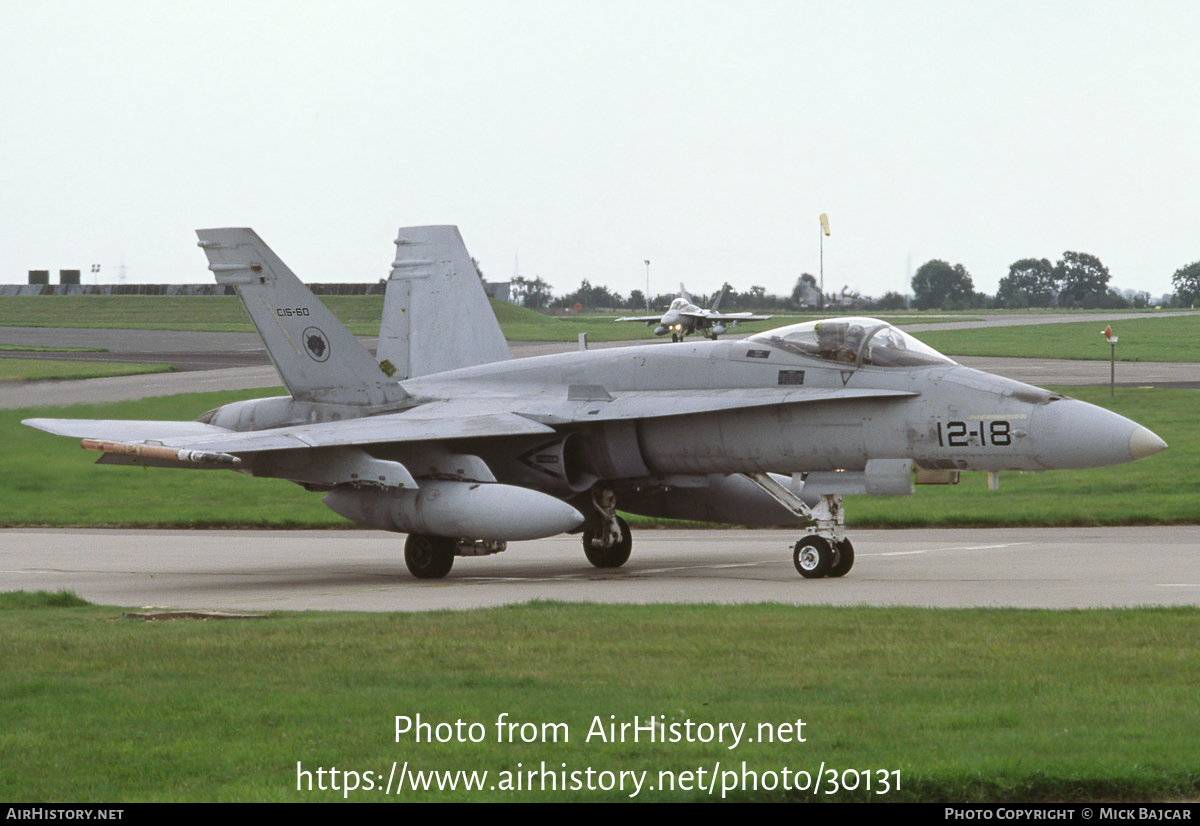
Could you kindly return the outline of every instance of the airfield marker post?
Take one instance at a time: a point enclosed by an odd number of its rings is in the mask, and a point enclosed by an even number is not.
[[[1115,348],[1118,341],[1118,337],[1112,334],[1111,325],[1108,325],[1102,333],[1110,344],[1110,398],[1115,396]]]

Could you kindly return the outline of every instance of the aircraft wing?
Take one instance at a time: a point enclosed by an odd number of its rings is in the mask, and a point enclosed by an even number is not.
[[[656,391],[631,391],[612,396],[601,386],[572,385],[566,400],[522,405],[514,410],[522,416],[549,425],[698,414],[776,405],[788,405],[870,398],[904,398],[919,395],[916,391],[877,389],[779,387],[775,388]]]
[[[919,395],[912,391],[872,389],[778,388],[623,392],[614,397],[600,386],[573,385],[563,399],[515,403],[511,397],[467,398],[460,401],[435,401],[401,412],[331,422],[240,432],[198,422],[51,419],[28,419],[22,423],[56,435],[128,445],[150,445],[215,454],[236,454],[323,447],[342,447],[389,443],[552,434],[554,425],[696,414],[768,406],[868,398],[898,398]]]
[[[553,433],[552,428],[516,414],[504,412],[469,411],[461,404],[434,402],[403,412],[316,424],[240,432],[195,422],[29,419],[25,424],[57,435],[126,443],[152,443],[171,448],[232,454],[293,449],[481,437],[512,436]]]
[[[736,313],[715,313],[711,311],[695,312],[682,312],[681,315],[689,319],[700,322],[727,322],[734,321],[741,322],[764,321],[770,319],[774,316],[761,316],[746,312]]]
[[[709,316],[710,319],[716,321],[761,321],[770,320],[774,316],[768,316],[756,315],[746,312],[740,313],[728,313],[714,314]]]
[[[35,418],[24,420],[22,424],[56,435],[69,437],[116,441],[160,441],[168,439],[193,438],[204,438],[232,432],[223,428],[195,421],[163,421],[56,419]]]
[[[662,313],[658,315],[650,316],[626,317],[615,318],[615,321],[620,322],[643,322],[647,324],[661,321],[662,317]]]

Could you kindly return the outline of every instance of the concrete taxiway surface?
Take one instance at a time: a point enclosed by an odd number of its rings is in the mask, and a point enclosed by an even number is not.
[[[404,569],[402,537],[371,531],[252,531],[7,530],[0,532],[0,590],[70,589],[92,602],[130,607],[156,606],[187,609],[405,611],[489,607],[538,599],[614,603],[754,603],[976,607],[1070,608],[1200,604],[1200,527],[858,531],[851,535],[857,549],[855,568],[842,579],[804,580],[793,567],[791,548],[801,530],[649,530],[635,533],[633,557],[620,569],[596,570],[585,561],[577,536],[513,543],[504,554],[456,561],[450,576],[441,580],[416,580]]]

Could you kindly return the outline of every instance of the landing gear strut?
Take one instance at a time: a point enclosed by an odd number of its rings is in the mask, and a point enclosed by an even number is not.
[[[745,477],[780,504],[802,519],[814,522],[813,532],[799,540],[794,547],[793,560],[798,571],[804,578],[841,577],[850,571],[854,561],[854,548],[844,534],[843,494],[820,494],[817,504],[810,508],[796,492],[768,474],[762,473],[748,473]]]
[[[600,526],[597,530],[585,529],[583,533],[583,544],[585,555],[592,565],[599,568],[616,568],[624,564],[630,557],[632,545],[632,538],[628,524],[615,513],[616,497],[612,490],[594,489],[592,495],[592,503],[599,517]]]

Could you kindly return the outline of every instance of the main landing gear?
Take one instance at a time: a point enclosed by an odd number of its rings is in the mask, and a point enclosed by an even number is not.
[[[612,490],[594,489],[592,493],[592,503],[600,521],[597,529],[584,529],[582,541],[585,555],[592,565],[599,568],[616,568],[622,566],[630,557],[632,545],[632,538],[628,524],[615,513],[616,497]]]
[[[409,533],[405,543],[405,561],[409,570],[415,577],[425,579],[439,579],[445,577],[453,567],[457,542],[452,538]]]
[[[409,534],[405,543],[405,562],[411,574],[419,579],[439,579],[445,577],[451,570],[456,556],[481,556],[504,552],[507,543],[503,541],[458,539],[449,537],[418,534]]]

